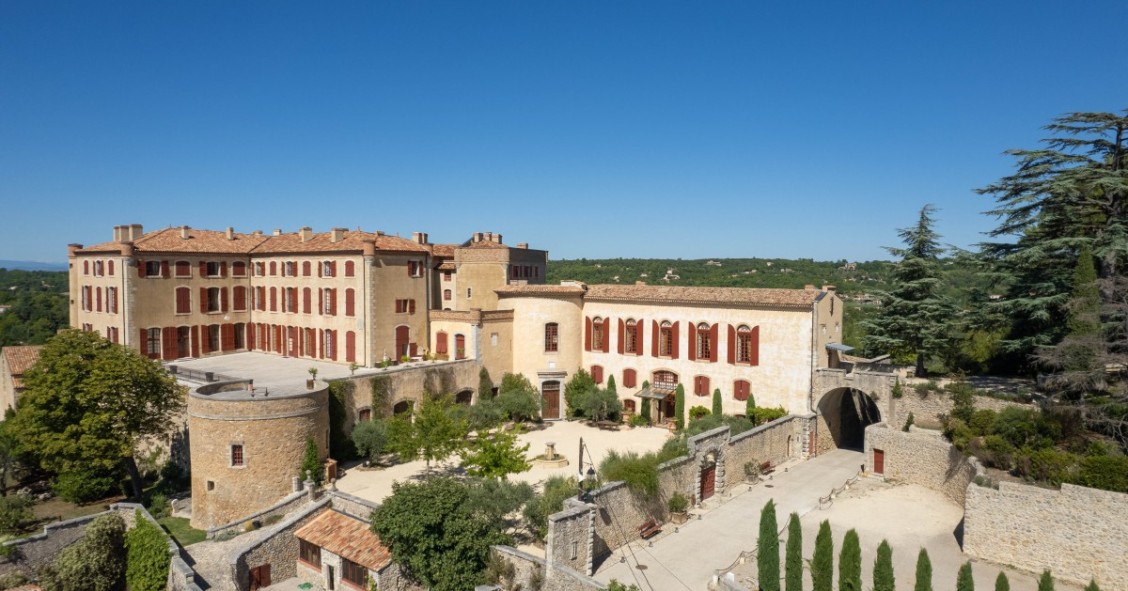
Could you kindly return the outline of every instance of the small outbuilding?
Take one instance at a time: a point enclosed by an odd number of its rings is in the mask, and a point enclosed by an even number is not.
[[[313,583],[323,589],[351,589],[368,590],[370,582],[374,582],[379,590],[396,589],[404,586],[398,567],[392,563],[391,553],[372,530],[367,522],[330,509],[296,531],[294,535],[298,538],[299,549],[297,574],[299,579]]]

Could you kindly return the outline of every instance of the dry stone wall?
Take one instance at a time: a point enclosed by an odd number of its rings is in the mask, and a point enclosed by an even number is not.
[[[866,470],[873,473],[875,450],[880,450],[884,456],[884,475],[886,479],[902,481],[922,486],[941,493],[958,505],[963,505],[967,487],[977,473],[977,462],[964,456],[952,445],[938,435],[925,432],[905,432],[892,428],[883,422],[866,428],[865,443]]]
[[[744,477],[744,464],[751,462],[757,465],[769,460],[773,466],[800,457],[803,435],[804,421],[791,416],[784,417],[731,437],[725,456],[726,483],[733,484],[740,482]]]
[[[546,560],[521,551],[509,546],[498,545],[492,547],[493,555],[514,566],[514,588],[531,589],[542,591],[597,591],[605,588],[601,583],[569,567],[557,564],[549,565]]]
[[[1034,572],[1049,568],[1056,579],[1084,585],[1094,578],[1102,589],[1128,589],[1128,529],[1125,525],[1125,517],[1128,513],[1128,494],[1105,491],[1064,484],[1059,491],[1003,481],[997,489],[973,486],[967,489],[964,523],[964,552],[972,557],[1014,566]]]
[[[293,533],[312,520],[330,505],[330,499],[326,496],[301,512],[292,515],[274,527],[270,533],[255,540],[234,553],[230,561],[232,578],[239,591],[246,591],[250,586],[250,569],[267,564],[271,565],[271,580],[281,580],[297,576],[298,540]]]
[[[899,428],[904,425],[910,412],[914,415],[914,422],[924,427],[935,428],[940,426],[943,418],[951,413],[953,406],[951,396],[946,392],[930,392],[925,395],[918,394],[910,384],[902,383],[904,393],[901,399],[888,398],[888,405],[883,404],[884,420],[890,425]],[[1033,405],[990,397],[976,395],[974,403],[975,409],[988,409],[998,411],[1014,406],[1034,409]]]

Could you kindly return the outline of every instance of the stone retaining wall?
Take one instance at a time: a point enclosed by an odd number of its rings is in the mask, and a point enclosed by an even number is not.
[[[556,564],[548,568],[546,560],[505,545],[492,546],[492,551],[495,556],[513,565],[514,569],[515,588],[545,591],[597,591],[605,588],[601,583],[570,568]],[[540,585],[535,584],[540,580]]]
[[[1084,585],[1094,578],[1102,589],[1128,589],[1128,561],[1124,558],[1128,547],[1128,529],[1124,522],[1128,509],[1128,494],[1105,491],[1065,484],[1057,491],[1008,482],[1001,482],[998,489],[970,486],[967,491],[964,518],[964,552],[972,557],[1010,565],[1037,573],[1049,567],[1056,579]]]
[[[330,505],[331,498],[327,496],[290,516],[275,526],[269,534],[255,540],[235,551],[230,559],[231,577],[239,591],[246,591],[250,586],[250,569],[262,565],[271,564],[271,579],[277,581],[297,576],[298,539],[293,535],[295,531],[316,517],[322,510]]]
[[[943,417],[949,415],[953,407],[951,396],[948,392],[931,392],[922,396],[914,390],[911,383],[902,382],[903,396],[899,400],[888,396],[888,404],[880,404],[884,413],[883,420],[895,428],[902,428],[909,413],[913,414],[915,422],[934,429],[940,425]],[[975,409],[988,409],[999,411],[1012,406],[1035,409],[1034,405],[986,396],[976,395],[974,403]]]
[[[874,449],[884,451],[884,475],[887,480],[897,480],[919,485],[941,493],[958,505],[963,505],[967,487],[979,471],[978,462],[965,456],[951,444],[936,434],[924,432],[906,432],[892,428],[884,422],[866,427],[865,438],[866,471],[874,472]]]
[[[207,529],[207,538],[212,539],[231,534],[243,533],[246,529],[248,522],[253,528],[262,527],[269,518],[276,517],[282,517],[301,507],[308,502],[310,495],[305,489],[291,493],[273,505],[261,510],[241,517],[232,522]]]

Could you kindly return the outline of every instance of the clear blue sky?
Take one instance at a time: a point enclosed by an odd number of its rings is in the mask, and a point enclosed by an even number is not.
[[[964,247],[976,243],[995,221],[981,214],[992,202],[972,191],[1014,169],[1003,149],[1035,146],[1048,120],[1069,111],[1117,111],[1128,107],[1128,67],[1123,43],[1128,1],[820,2],[751,1],[543,2],[63,2],[6,0],[0,11],[0,259],[63,261],[66,243],[109,241],[114,224],[141,223],[148,229],[177,225],[241,231],[349,226],[400,234],[427,230],[433,241],[459,242],[475,231],[493,231],[550,251],[550,257],[799,257],[862,260],[887,257],[881,246],[897,245],[895,229],[912,224],[922,204],[935,203],[944,240]]]

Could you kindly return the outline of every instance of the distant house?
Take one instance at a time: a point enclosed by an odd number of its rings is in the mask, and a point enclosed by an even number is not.
[[[38,361],[42,346],[9,346],[0,350],[0,412],[9,408],[13,409],[20,395],[24,390],[23,376],[26,371]]]

